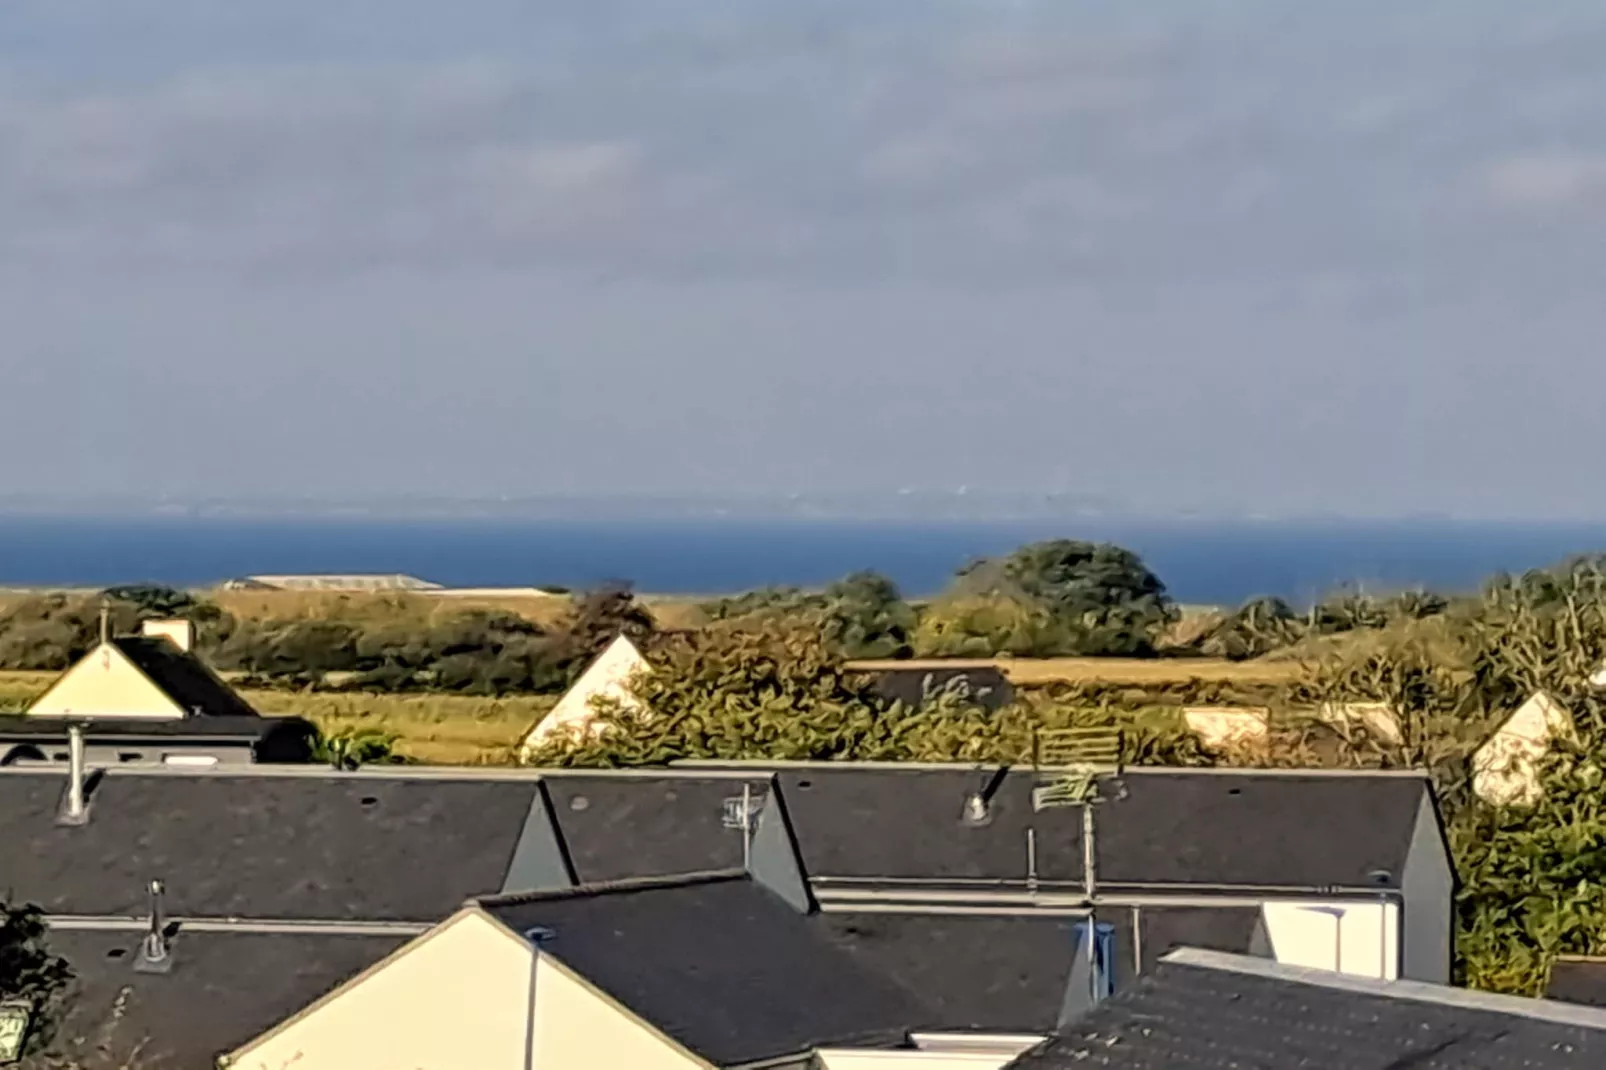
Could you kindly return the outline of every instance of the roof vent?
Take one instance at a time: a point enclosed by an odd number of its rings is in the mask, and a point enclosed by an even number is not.
[[[974,793],[966,797],[962,819],[964,824],[972,826],[979,826],[987,824],[992,819],[987,799],[982,793]]]
[[[138,959],[134,967],[137,972],[152,973],[165,973],[171,970],[171,952],[164,911],[165,885],[159,880],[152,880],[148,886],[149,907],[147,932],[141,943]]]
[[[555,930],[549,927],[536,925],[524,930],[524,937],[534,945],[542,945],[551,941],[556,935]]]

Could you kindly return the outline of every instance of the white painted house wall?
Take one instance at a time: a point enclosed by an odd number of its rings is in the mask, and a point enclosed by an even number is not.
[[[1210,749],[1220,749],[1262,746],[1269,735],[1269,710],[1264,708],[1244,707],[1190,707],[1184,709],[1184,718],[1188,729],[1198,737],[1202,745]]]
[[[1319,707],[1318,719],[1341,729],[1351,725],[1361,725],[1373,736],[1386,742],[1397,744],[1403,742],[1403,734],[1399,715],[1389,704],[1381,702],[1328,702]]]
[[[642,706],[628,686],[636,674],[650,671],[649,663],[628,637],[620,636],[591,664],[548,714],[531,729],[521,747],[521,756],[526,758],[535,747],[561,732],[570,732],[581,735],[591,730],[596,711],[595,703],[600,700],[617,702],[624,709],[639,713]]]
[[[188,712],[180,707],[111,642],[98,645],[72,666],[37,700],[26,711],[27,716],[182,720]]]
[[[1306,900],[1264,902],[1262,916],[1276,962],[1387,980],[1397,979],[1400,956],[1400,909],[1395,902],[1367,902]]]
[[[1538,800],[1542,791],[1539,781],[1539,763],[1556,739],[1576,739],[1576,730],[1571,714],[1547,693],[1535,692],[1473,755],[1473,788],[1478,797],[1495,806],[1530,805]]]
[[[524,943],[481,914],[464,912],[442,924],[305,1010],[231,1054],[222,1065],[240,1070],[393,1070],[416,1067],[425,1070],[524,1070],[527,1046],[533,951]]]
[[[596,1070],[603,1067],[628,1067],[634,1070],[709,1070],[710,1064],[693,1056],[608,998],[554,957],[537,953],[524,941],[481,912],[466,909],[320,1001],[227,1056],[222,1065],[237,1070],[514,1070]]]

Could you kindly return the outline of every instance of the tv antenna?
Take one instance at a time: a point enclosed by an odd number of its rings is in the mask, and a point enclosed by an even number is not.
[[[750,867],[752,838],[757,817],[763,803],[762,795],[755,795],[750,784],[744,784],[741,796],[723,799],[722,825],[727,829],[740,830],[742,835],[743,865],[744,870]]]
[[[1033,812],[1074,807],[1081,808],[1083,865],[1083,905],[1086,910],[1086,953],[1092,1002],[1096,1002],[1109,993],[1108,962],[1105,970],[1099,970],[1099,933],[1096,912],[1097,895],[1096,808],[1099,803],[1126,796],[1121,778],[1124,731],[1114,724],[1033,730],[1033,766],[1038,780],[1032,791]],[[1031,883],[1035,884],[1035,830],[1028,830],[1029,852],[1032,856]],[[1101,789],[1105,783],[1113,784],[1114,792],[1107,796]]]

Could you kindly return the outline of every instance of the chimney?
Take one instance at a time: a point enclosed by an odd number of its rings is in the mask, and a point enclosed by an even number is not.
[[[110,620],[111,608],[109,600],[102,599],[99,616],[99,641],[102,646],[110,642]]]
[[[139,955],[135,968],[139,972],[166,973],[171,967],[170,947],[166,929],[164,906],[165,885],[159,880],[152,880],[148,886],[149,907],[147,932],[141,944]]]
[[[168,619],[166,620],[147,620],[141,623],[141,636],[152,638],[166,638],[182,651],[187,652],[193,651],[195,640],[194,623],[186,619]]]
[[[81,825],[87,823],[87,807],[85,746],[83,726],[75,724],[68,727],[69,760],[68,781],[64,803],[58,822],[65,825]]]

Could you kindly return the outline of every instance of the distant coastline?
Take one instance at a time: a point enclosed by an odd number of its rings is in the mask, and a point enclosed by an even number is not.
[[[254,573],[405,573],[454,587],[529,586],[580,588],[625,579],[645,593],[715,595],[766,586],[820,586],[857,569],[873,568],[893,578],[910,598],[932,595],[971,557],[1004,553],[1035,539],[1065,537],[1113,541],[1138,551],[1181,603],[1233,605],[1255,595],[1274,594],[1300,605],[1348,584],[1381,591],[1423,586],[1450,593],[1475,590],[1491,573],[1541,567],[1576,554],[1606,549],[1606,523],[1504,523],[1433,520],[1390,522],[1360,521],[1125,520],[1109,518],[1033,518],[995,521],[770,519],[530,519],[501,517],[405,520],[368,517],[101,516],[0,516],[0,586],[96,587],[142,581],[199,587]]]

